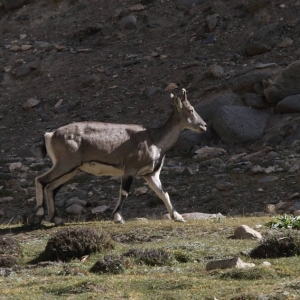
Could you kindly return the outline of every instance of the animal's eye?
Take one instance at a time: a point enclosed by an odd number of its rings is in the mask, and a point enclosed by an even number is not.
[[[188,111],[191,116],[194,112],[194,111],[195,110],[191,109]]]

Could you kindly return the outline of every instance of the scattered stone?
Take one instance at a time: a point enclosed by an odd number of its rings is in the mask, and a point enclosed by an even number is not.
[[[212,261],[208,262],[206,266],[206,270],[208,271],[216,269],[220,269],[235,268],[240,269],[244,268],[255,267],[255,264],[251,263],[246,263],[242,261],[239,257],[235,257],[233,258],[221,260]]]
[[[82,212],[83,208],[82,206],[77,204],[72,204],[74,205],[69,206],[66,210],[67,213],[71,215],[78,215]]]
[[[224,70],[222,66],[214,64],[215,65],[211,65],[207,70],[208,74],[209,74],[214,78],[218,79],[224,77]]]
[[[207,18],[207,25],[209,32],[213,32],[216,28],[218,20],[218,15],[214,14],[215,15],[209,15]]]
[[[136,29],[137,19],[133,14],[126,16],[121,19],[119,25],[122,30],[131,30]]]
[[[234,185],[230,182],[217,182],[215,188],[216,186],[217,190],[222,191],[228,191],[233,189],[234,187]]]
[[[68,207],[74,205],[72,204],[77,204],[83,207],[85,207],[87,203],[86,201],[82,200],[77,197],[73,197],[69,199],[66,202],[66,206]]]
[[[50,47],[50,43],[48,42],[42,41],[38,41],[33,44],[33,48],[37,50],[44,50]]]
[[[13,52],[17,52],[21,50],[21,47],[18,45],[15,45],[11,46],[9,50]]]
[[[14,171],[19,171],[21,170],[23,165],[22,164],[21,162],[13,162],[15,163],[11,163],[9,166],[9,169],[11,173],[16,172]]]
[[[21,45],[21,51],[27,51],[32,48],[32,45]]]
[[[255,93],[247,93],[243,95],[243,97],[247,106],[253,108],[261,109],[266,108],[268,104],[263,100],[263,97]]]
[[[246,239],[261,240],[263,239],[262,235],[257,231],[253,229],[246,225],[241,225],[235,229],[233,237],[236,239]]]
[[[26,99],[28,100],[22,105],[23,109],[28,110],[33,108],[39,105],[40,102],[41,101],[36,98],[28,98],[30,99]]]
[[[271,183],[276,181],[280,179],[276,176],[267,176],[265,177],[261,178],[263,179],[258,180],[259,183]]]
[[[92,214],[99,214],[104,213],[110,209],[110,207],[106,205],[102,205],[100,206],[99,206],[92,208]]]
[[[264,267],[271,267],[272,266],[270,262],[266,261],[265,261],[261,263],[261,266]]]
[[[9,203],[12,201],[13,201],[13,197],[2,197],[4,198],[0,198],[0,204]]]
[[[144,186],[142,187],[135,188],[134,193],[135,196],[140,196],[138,195],[146,194],[148,191],[148,189]]]
[[[227,152],[225,149],[218,147],[210,147],[206,146],[204,147],[199,149],[195,151],[196,155],[195,158],[199,159],[201,161],[217,157],[218,157],[228,153]]]

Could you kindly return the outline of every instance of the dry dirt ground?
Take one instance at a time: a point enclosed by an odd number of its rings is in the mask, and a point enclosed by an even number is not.
[[[39,162],[38,152],[35,147],[44,132],[74,121],[91,120],[124,123],[137,123],[153,127],[161,125],[167,118],[170,112],[171,104],[168,92],[164,90],[170,82],[187,89],[190,101],[195,105],[207,97],[229,88],[235,76],[256,62],[277,64],[285,66],[299,58],[300,51],[299,22],[300,1],[268,1],[264,0],[246,1],[178,1],[156,0],[130,1],[69,0],[61,1],[48,0],[31,1],[19,9],[7,11],[2,5],[0,15],[0,112],[1,174],[2,196],[12,196],[14,201],[0,204],[3,212],[0,222],[7,222],[17,215],[30,212],[35,204],[27,199],[33,198],[34,175],[22,180],[16,175],[11,175],[8,170],[9,163],[19,161],[26,162],[26,158],[33,157]],[[284,165],[285,158],[296,159],[298,154],[285,149],[262,149],[260,145],[245,148],[222,145],[229,153],[207,164],[188,158],[171,157],[167,161],[168,170],[162,176],[162,180],[170,193],[176,208],[181,212],[201,211],[209,213],[244,214],[263,210],[266,203],[284,201],[297,196],[299,179],[296,173],[282,172],[265,184],[258,181],[266,174],[250,175],[246,172],[248,163],[228,166],[228,160],[238,153],[253,153],[261,150],[265,154],[273,150],[280,155],[276,158]],[[282,22],[282,36],[294,40],[293,45],[285,48],[275,48],[261,55],[249,56],[245,50],[246,44],[258,27],[273,22]],[[154,195],[148,193],[138,197],[134,195],[124,206],[124,218],[148,216],[165,213],[165,208],[154,201]],[[229,75],[219,79],[207,76],[206,69],[213,64],[220,64]],[[259,164],[268,167],[268,162],[263,155],[252,160],[251,164]],[[193,172],[173,172],[171,167],[189,166]],[[231,187],[215,188],[216,182],[231,182]],[[116,194],[110,197],[114,201],[118,190],[117,183],[113,183]],[[208,23],[208,16],[213,16],[217,24]],[[33,99],[28,108],[24,105],[28,99]],[[211,140],[210,145],[218,146],[218,142]],[[142,185],[138,180],[133,189]],[[90,184],[86,190],[93,189]],[[15,184],[22,187],[14,189]],[[44,171],[39,169],[36,174]]]

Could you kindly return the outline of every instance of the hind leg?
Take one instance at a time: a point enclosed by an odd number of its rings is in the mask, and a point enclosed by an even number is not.
[[[57,189],[77,174],[78,170],[78,166],[68,171],[64,166],[54,165],[51,170],[40,176],[36,178],[36,197],[37,211],[36,215],[40,217],[44,216],[45,211],[44,208],[45,205],[44,200],[44,191],[45,194],[47,205],[49,221],[51,222],[55,222],[56,226],[62,223],[61,219],[56,217],[55,214],[54,194]]]
[[[122,177],[120,189],[119,196],[117,203],[113,212],[114,222],[117,223],[123,224],[125,222],[121,214],[121,210],[123,205],[124,200],[128,197],[129,191],[134,178],[133,176],[129,175],[125,175]]]

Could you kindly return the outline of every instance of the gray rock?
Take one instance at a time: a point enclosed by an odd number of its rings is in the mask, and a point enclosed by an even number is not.
[[[14,10],[20,8],[31,1],[27,0],[1,0],[0,2],[2,3],[5,8],[5,9],[10,10]]]
[[[258,87],[263,85],[263,81],[266,80],[270,79],[276,75],[279,71],[279,70],[275,68],[270,68],[272,69],[262,69],[254,70],[242,75],[238,76],[234,79],[233,86],[233,91],[239,93],[252,93],[257,91]]]
[[[258,181],[260,183],[269,183],[274,182],[280,179],[278,178],[280,177],[274,176],[267,176],[263,178]]]
[[[299,86],[300,78],[300,59],[291,64],[286,68],[279,73],[274,80],[270,81],[264,81],[264,94],[266,98],[269,103],[277,103],[281,100],[289,96],[294,95],[300,94],[300,84]]]
[[[77,204],[72,204],[74,205],[69,206],[66,210],[67,213],[71,215],[78,215],[82,212],[83,208],[83,207]]]
[[[255,41],[250,41],[246,48],[246,53],[251,56],[267,53],[267,52],[271,51],[271,47],[264,43]]]
[[[209,15],[207,18],[207,23],[208,29],[210,32],[214,31],[217,25],[218,19],[215,15]]]
[[[201,161],[217,157],[221,156],[227,153],[228,152],[224,149],[219,147],[209,147],[205,146],[195,151],[196,155],[195,157]]]
[[[235,229],[233,237],[236,239],[246,239],[261,240],[263,239],[262,235],[257,231],[253,229],[246,225],[241,225]]]
[[[36,68],[28,65],[27,64],[23,64],[25,65],[22,65],[18,67],[14,70],[14,74],[16,78],[20,78],[21,77],[26,76],[32,72],[32,71],[36,70]]]
[[[245,93],[243,96],[245,102],[248,107],[260,109],[267,108],[268,104],[264,101],[263,97],[258,95],[255,93]]]
[[[269,117],[267,113],[254,109],[250,108],[234,106],[222,106],[218,111],[215,116],[213,120],[213,127],[223,142],[230,144],[235,144],[233,143],[242,144],[252,142],[258,139],[263,135],[266,124]]]
[[[234,186],[231,182],[219,182],[215,184],[217,185],[216,186],[217,190],[222,191],[226,191],[231,190],[235,187]]]
[[[4,198],[0,198],[0,204],[9,203],[12,201],[13,201],[13,197],[2,197]]]
[[[300,111],[300,94],[295,95],[289,96],[278,102],[276,106],[276,111],[279,113],[299,113]]]
[[[50,43],[48,42],[42,41],[38,41],[33,44],[33,48],[39,50],[44,50],[50,47]]]
[[[130,15],[124,17],[120,20],[120,24],[119,24],[121,29],[124,30],[129,30],[136,29],[137,19],[134,15],[130,14]]]
[[[206,270],[208,271],[216,269],[220,269],[235,268],[240,269],[249,267],[253,267],[256,265],[252,263],[246,263],[242,261],[239,257],[235,257],[233,258],[221,260],[212,261],[208,262],[206,266]]]
[[[70,199],[66,201],[66,206],[68,207],[74,205],[72,204],[77,204],[83,207],[86,206],[87,202],[78,198],[79,197],[74,197],[70,198]]]
[[[102,205],[100,206],[99,206],[92,208],[92,214],[96,214],[103,213],[110,209],[110,207],[106,205]]]

